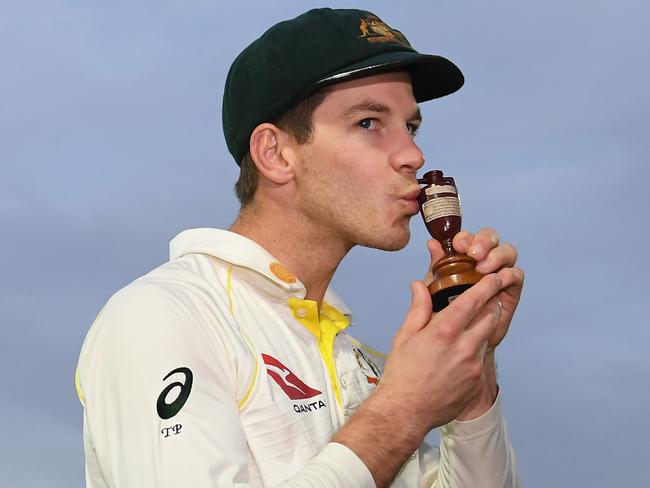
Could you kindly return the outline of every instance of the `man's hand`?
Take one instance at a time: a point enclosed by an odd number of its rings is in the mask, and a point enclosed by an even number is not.
[[[506,285],[495,297],[501,305],[501,315],[494,334],[488,339],[487,348],[487,353],[493,353],[495,349],[504,338],[508,330],[520,298],[524,280],[524,273],[522,269],[515,267],[517,256],[517,250],[510,244],[499,244],[499,234],[492,228],[483,228],[475,234],[464,231],[459,232],[453,239],[453,246],[455,251],[461,254],[466,254],[477,261],[476,270],[482,274],[498,273]],[[431,264],[428,275],[425,279],[425,285],[432,281],[431,266],[445,255],[438,241],[430,240],[428,246],[431,256]]]
[[[454,249],[459,253],[468,255],[477,261],[476,270],[480,273],[487,275],[494,273],[501,277],[504,286],[495,296],[500,308],[500,314],[494,331],[485,343],[485,356],[482,377],[482,389],[456,418],[458,420],[468,420],[480,416],[492,406],[498,392],[494,351],[504,338],[508,331],[521,294],[524,278],[523,270],[515,267],[517,256],[517,251],[511,244],[499,244],[499,235],[494,229],[484,228],[474,235],[465,231],[458,233],[453,240]],[[431,240],[428,244],[432,260],[432,265],[445,254],[436,240]],[[429,273],[427,284],[432,279]]]
[[[437,314],[432,313],[431,298],[425,283],[417,281],[412,284],[412,302],[404,323],[394,338],[385,369],[377,389],[335,437],[334,441],[345,444],[358,454],[372,473],[378,486],[388,486],[406,459],[418,446],[429,431],[454,419],[465,420],[477,417],[491,407],[497,392],[493,352],[506,334],[519,299],[523,283],[523,271],[514,267],[517,255],[515,249],[507,244],[500,246],[497,233],[491,229],[484,229],[475,234],[460,232],[453,241],[456,252],[467,253],[477,261],[477,271],[485,275],[480,281],[455,299],[450,305]],[[429,246],[433,262],[445,255],[436,241],[430,241]]]
[[[408,368],[409,360],[401,357],[403,349],[407,356],[422,358],[408,343],[414,339],[430,349],[430,365],[436,363],[435,370],[442,378],[429,378],[429,384],[435,384],[447,380],[442,386],[436,386],[433,392],[439,403],[429,405],[429,414],[439,416],[433,426],[439,426],[453,419],[466,420],[478,417],[492,406],[498,391],[495,368],[494,351],[506,335],[519,301],[523,285],[524,272],[515,266],[518,252],[511,244],[499,244],[499,235],[494,229],[485,228],[474,234],[464,231],[457,234],[452,242],[456,252],[469,255],[477,261],[476,270],[485,276],[478,283],[458,297],[440,313],[432,315],[428,290],[425,297],[417,297],[425,288],[416,282],[413,289],[414,297],[407,319],[395,338],[380,385],[390,386],[391,366],[397,362],[397,371]],[[428,244],[433,264],[445,255],[438,241],[431,240]],[[412,364],[415,369],[425,374],[428,370],[423,365]],[[428,343],[421,332],[431,329]],[[447,334],[447,341],[441,340],[439,334]],[[472,367],[478,368],[478,377],[473,374]],[[432,278],[430,273],[424,283],[429,284]],[[469,338],[482,340],[478,344]],[[437,364],[440,359],[444,365]],[[453,328],[454,334],[448,334]]]
[[[460,296],[441,312],[433,315],[430,295],[423,282],[414,282],[412,286],[413,298],[406,320],[396,335],[376,393],[377,398],[390,391],[390,397],[403,403],[398,407],[403,416],[416,423],[413,429],[423,429],[423,436],[434,427],[443,425],[457,417],[483,390],[483,371],[487,340],[494,334],[501,315],[500,307],[495,297],[504,286],[498,274],[490,274]]]
[[[485,390],[483,377],[486,343],[495,333],[501,312],[496,297],[508,283],[504,283],[498,273],[491,273],[458,297],[440,313],[433,314],[430,294],[422,281],[412,283],[412,302],[403,325],[396,335],[383,373],[377,389],[336,435],[333,440],[349,447],[359,456],[373,474],[377,486],[388,486],[406,459],[419,445],[432,428],[443,425],[456,418]]]

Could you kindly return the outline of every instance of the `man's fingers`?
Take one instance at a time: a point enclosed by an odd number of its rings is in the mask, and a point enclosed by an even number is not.
[[[411,285],[412,299],[406,318],[401,328],[396,335],[394,341],[394,346],[398,346],[426,326],[431,319],[432,313],[432,306],[431,297],[427,288],[422,281],[413,281]]]
[[[524,271],[520,268],[503,268],[497,273],[502,281],[502,290],[499,294],[499,297],[505,307],[507,312],[514,313],[514,309],[519,301],[525,278]]]
[[[479,273],[486,274],[498,271],[500,269],[506,267],[512,267],[516,262],[518,255],[517,251],[513,245],[506,243],[491,250],[484,259],[477,262],[476,269]]]
[[[502,288],[501,278],[496,274],[491,274],[485,276],[477,283],[457,297],[452,303],[436,315],[437,328],[441,329],[446,334],[450,336],[456,335],[466,328],[483,308],[488,301],[497,295]]]
[[[459,231],[454,237],[452,243],[455,251],[461,254],[467,254],[472,243],[474,235],[469,232],[465,231]]]
[[[479,348],[483,356],[487,347],[487,340],[492,335],[496,328],[502,313],[502,303],[495,297],[489,300],[472,322],[471,326],[465,331],[466,339]]]
[[[485,259],[491,250],[497,247],[499,243],[499,235],[494,228],[487,227],[478,231],[475,235],[472,243],[467,253],[471,257],[478,261]]]
[[[440,244],[437,240],[431,239],[427,242],[427,246],[431,256],[431,260],[432,264],[436,262],[442,258],[445,254]]]
[[[478,261],[483,260],[493,248],[497,247],[499,243],[499,235],[495,229],[487,227],[480,230],[474,235],[465,231],[461,231],[454,237],[453,244],[455,250],[460,253],[468,255]]]
[[[525,274],[522,268],[514,267],[510,268],[504,268],[500,270],[497,274],[501,280],[502,286],[502,290],[513,286],[522,287],[525,279]]]
[[[427,242],[427,247],[430,253],[431,259],[427,272],[423,280],[425,285],[427,285],[431,283],[433,279],[433,275],[432,268],[434,264],[445,255],[440,244],[437,240],[431,239]]]

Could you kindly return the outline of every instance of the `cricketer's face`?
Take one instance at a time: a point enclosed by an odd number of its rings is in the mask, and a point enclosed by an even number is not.
[[[297,195],[295,204],[309,224],[320,226],[323,239],[339,239],[348,248],[359,245],[387,250],[398,250],[406,245],[410,236],[409,221],[419,210],[417,198],[420,189],[415,173],[424,163],[423,155],[412,138],[422,119],[412,92],[410,77],[407,72],[392,72],[340,83],[327,88],[328,94],[313,114],[313,136],[311,142],[295,147],[299,162],[296,181]]]

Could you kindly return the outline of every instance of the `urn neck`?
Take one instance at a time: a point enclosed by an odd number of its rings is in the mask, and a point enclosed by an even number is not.
[[[450,256],[455,254],[452,243],[453,237],[449,237],[449,238],[442,240],[440,243],[445,255]]]

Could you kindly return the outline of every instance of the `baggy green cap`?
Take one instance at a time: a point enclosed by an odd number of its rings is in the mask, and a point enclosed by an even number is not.
[[[320,8],[311,10],[293,19],[281,22],[273,26],[241,52],[232,65],[227,76],[222,107],[223,128],[228,148],[238,165],[249,149],[250,135],[259,124],[274,121],[284,112],[323,86],[351,79],[403,68],[410,72],[415,100],[421,102],[451,94],[463,86],[464,78],[459,68],[442,56],[421,54],[414,50],[401,32],[390,27],[372,13],[360,10]]]

